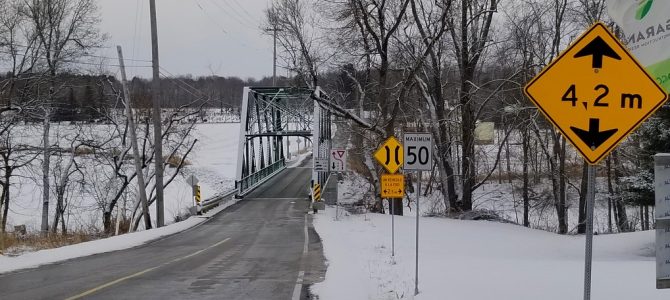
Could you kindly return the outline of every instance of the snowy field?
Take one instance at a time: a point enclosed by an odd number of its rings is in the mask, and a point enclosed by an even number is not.
[[[420,233],[419,295],[414,297],[415,223],[414,211],[411,216],[395,217],[395,257],[391,259],[391,216],[376,214],[341,215],[335,220],[335,208],[329,207],[315,216],[315,227],[323,242],[328,267],[325,281],[312,286],[312,290],[321,300],[340,299],[455,299],[482,300],[501,299],[530,300],[545,299],[550,300],[581,299],[583,291],[584,253],[584,236],[564,236],[514,225],[483,221],[467,221],[421,217]],[[670,299],[670,290],[655,290],[654,231],[595,236],[592,299],[660,299]]]
[[[165,220],[167,224],[173,223],[176,216],[185,212],[193,203],[191,187],[185,181],[192,173],[200,180],[202,198],[207,199],[234,189],[234,181],[237,164],[237,156],[239,129],[239,123],[202,123],[195,126],[194,135],[198,140],[193,151],[186,159],[190,162],[175,179],[165,190]],[[29,167],[20,169],[16,172],[15,183],[10,189],[12,197],[8,215],[8,230],[12,230],[14,225],[25,225],[29,231],[38,231],[41,221],[42,190],[41,182],[40,156]],[[93,195],[75,189],[70,191],[66,215],[67,226],[70,230],[102,228],[102,209]],[[21,142],[36,145],[40,144],[40,131],[38,127],[25,127],[22,131]],[[53,123],[52,128],[52,139],[65,141],[72,130],[69,125],[61,125]],[[96,165],[85,164],[87,180],[103,180],[97,176],[106,176],[107,168],[102,173]],[[305,145],[303,140],[299,145],[296,138],[292,138],[290,148],[295,157],[299,148],[304,151]],[[128,195],[120,201],[125,201],[128,210],[135,199],[133,189],[129,189]],[[91,125],[90,132],[104,131],[107,125]],[[50,222],[53,217],[55,206],[55,199],[50,204]],[[155,215],[155,205],[151,205],[150,212]],[[166,176],[171,173],[171,169],[167,169]],[[69,143],[61,142],[65,148]],[[56,163],[52,157],[52,165]],[[125,205],[120,203],[120,208]]]
[[[186,177],[191,174],[195,174],[200,180],[202,197],[207,198],[232,189],[234,185],[234,178],[239,129],[239,123],[225,123],[221,124],[196,124],[195,135],[198,140],[195,150],[187,159],[192,164],[184,168],[183,172],[186,176],[179,176],[165,189],[165,209],[166,223],[173,223],[174,217],[188,209],[192,204],[191,188],[186,182]],[[9,208],[8,221],[8,229],[15,225],[25,224],[30,231],[38,230],[41,219],[41,181],[36,182],[31,178],[41,178],[39,167],[40,160],[35,160],[33,168],[20,169],[24,173],[17,177],[19,184],[12,187],[12,201]],[[92,197],[83,196],[75,191],[74,195],[69,201],[66,215],[69,229],[90,228],[94,226],[101,227],[102,211]],[[53,126],[52,131],[56,133],[69,132],[67,126]],[[134,199],[133,195],[128,195],[125,200],[130,204]],[[49,206],[53,211],[56,201]],[[155,213],[155,208],[152,204],[150,211]],[[93,125],[101,127],[106,125]],[[54,217],[52,211],[50,218]]]

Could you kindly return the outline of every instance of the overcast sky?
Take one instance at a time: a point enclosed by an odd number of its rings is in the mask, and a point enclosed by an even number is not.
[[[270,0],[156,0],[157,6],[160,65],[173,74],[236,76],[243,78],[253,77],[257,79],[272,74],[272,37],[261,33],[260,26],[264,10],[268,7]],[[102,20],[100,30],[110,35],[106,45],[110,47],[103,49],[100,54],[109,57],[116,57],[116,45],[122,45],[127,66],[151,66],[150,62],[136,61],[130,59],[151,61],[151,43],[149,9],[149,0],[98,0]],[[128,68],[129,76],[151,77],[151,68],[144,67]],[[109,66],[110,71],[116,72],[115,67]]]

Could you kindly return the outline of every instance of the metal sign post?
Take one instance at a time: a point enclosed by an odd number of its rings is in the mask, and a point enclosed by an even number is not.
[[[406,170],[417,170],[416,220],[416,237],[415,246],[416,250],[415,259],[415,295],[419,294],[418,285],[418,274],[419,252],[419,228],[420,208],[421,184],[422,170],[431,171],[432,167],[432,149],[433,151],[432,136],[430,133],[404,133],[403,138],[404,152],[407,156],[404,162],[403,168]]]
[[[419,252],[419,218],[420,214],[419,209],[420,203],[421,187],[421,183],[422,171],[418,170],[417,172],[418,176],[417,183],[416,214],[416,242],[415,246],[416,250],[415,259],[415,296],[419,294],[418,285],[418,274]]]
[[[395,198],[390,198],[389,200],[390,205],[390,209],[392,217],[392,257],[394,257],[394,206]]]
[[[596,170],[594,165],[589,165],[588,169],[586,203],[587,216],[586,225],[586,235],[585,258],[584,293],[584,300],[589,300],[591,295],[591,280],[592,258],[593,230],[594,205],[595,203],[595,174]]]

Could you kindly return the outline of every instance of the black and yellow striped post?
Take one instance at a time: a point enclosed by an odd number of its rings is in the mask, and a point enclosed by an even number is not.
[[[201,202],[201,198],[200,185],[195,185],[195,197],[196,205],[200,205]]]
[[[321,198],[322,192],[321,185],[317,183],[314,183],[312,189],[312,201],[313,199],[312,206],[313,212],[316,213],[320,210],[324,210],[325,209],[325,205]]]
[[[314,202],[318,202],[321,201],[321,188],[320,184],[316,183],[313,187],[313,200]]]

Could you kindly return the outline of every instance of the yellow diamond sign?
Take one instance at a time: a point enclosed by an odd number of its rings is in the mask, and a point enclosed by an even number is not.
[[[400,166],[402,166],[404,161],[403,150],[403,146],[393,135],[386,140],[374,154],[375,159],[390,173],[393,174],[397,172]]]
[[[596,164],[610,153],[615,147],[664,103],[667,97],[666,93],[602,23],[596,23],[572,44],[526,86],[525,93],[545,115],[577,149],[590,164]]]

